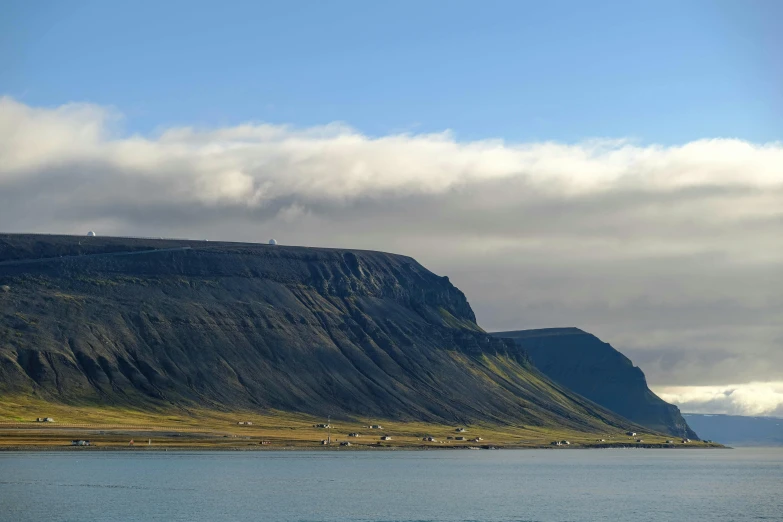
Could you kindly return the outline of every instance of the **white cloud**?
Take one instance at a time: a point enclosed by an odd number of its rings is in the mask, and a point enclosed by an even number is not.
[[[661,385],[708,384],[783,380],[783,196],[783,143],[756,144],[734,139],[706,139],[675,146],[640,145],[624,140],[595,140],[582,143],[508,143],[497,140],[462,142],[449,133],[389,135],[372,139],[341,123],[303,129],[267,124],[249,124],[217,129],[172,128],[156,136],[125,136],[115,129],[120,117],[114,110],[79,103],[57,108],[32,108],[7,97],[0,99],[0,231],[82,233],[91,229],[111,234],[265,241],[273,236],[283,243],[375,249],[412,255],[436,273],[445,274],[467,294],[483,327],[492,330],[553,326],[578,326],[616,345],[647,372],[650,382]]]
[[[344,199],[388,193],[417,194],[442,193],[455,187],[497,180],[523,180],[528,189],[568,196],[616,190],[664,191],[686,187],[726,185],[760,188],[780,187],[783,144],[755,145],[737,140],[703,140],[675,147],[637,146],[621,141],[594,141],[573,145],[553,143],[510,144],[494,140],[458,142],[449,133],[369,138],[343,125],[332,125],[302,130],[263,124],[208,130],[181,128],[169,129],[158,138],[118,137],[109,132],[106,125],[115,115],[97,106],[75,104],[53,109],[32,108],[6,97],[0,99],[0,173],[5,181],[22,176],[46,176],[46,168],[93,163],[123,171],[115,174],[152,185],[174,177],[176,182],[190,189],[179,193],[180,199],[212,202],[225,200],[228,204],[261,205],[264,199],[293,196],[315,199]],[[756,215],[760,210],[756,206],[745,209]]]
[[[25,172],[53,161],[60,161],[97,152],[95,148],[106,142],[107,124],[112,117],[117,117],[111,111],[97,106],[86,104],[70,104],[54,109],[32,108],[3,96],[0,100],[0,157],[3,161],[0,170],[5,173]]]
[[[761,416],[769,415],[774,416],[783,415],[783,381],[779,382],[753,382],[749,383],[719,386],[687,386],[665,387],[654,390],[665,401],[678,405],[683,412],[694,413],[744,415]]]

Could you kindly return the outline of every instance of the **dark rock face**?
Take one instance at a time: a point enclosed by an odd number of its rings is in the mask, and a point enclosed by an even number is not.
[[[551,328],[546,329],[499,332],[491,334],[499,338],[513,339],[529,356],[534,365],[551,379],[610,410],[636,423],[656,431],[697,440],[696,434],[690,428],[676,406],[666,403],[649,389],[643,372],[621,353],[596,337],[577,328]]]
[[[185,406],[269,409],[327,415],[467,423],[473,421],[568,427],[587,431],[629,426],[627,421],[556,384],[537,371],[512,341],[495,338],[480,330],[465,296],[446,279],[431,273],[409,257],[374,252],[191,241],[0,235],[0,282],[11,290],[0,294],[0,394],[33,394],[43,399],[78,404],[125,404],[138,407]]]

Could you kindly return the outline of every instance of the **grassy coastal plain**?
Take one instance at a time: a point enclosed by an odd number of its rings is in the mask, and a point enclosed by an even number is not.
[[[393,448],[406,449],[529,448],[552,447],[550,442],[567,440],[571,445],[554,448],[649,447],[673,448],[722,447],[718,444],[693,441],[683,445],[680,440],[658,434],[639,433],[633,438],[619,430],[602,433],[589,433],[538,426],[495,425],[487,423],[464,425],[448,425],[380,419],[333,419],[329,430],[315,426],[326,423],[326,419],[286,412],[218,411],[207,409],[165,409],[150,411],[101,406],[73,406],[40,402],[24,397],[3,397],[0,401],[0,450],[47,450],[63,448],[76,450],[119,449],[245,450],[338,448],[344,450]],[[71,440],[90,439],[91,447],[73,447]],[[55,422],[36,422],[37,417],[51,417]],[[331,433],[331,447],[321,443]],[[423,441],[423,437],[434,437],[436,442]],[[369,425],[381,425],[382,429],[370,429]],[[340,442],[350,442],[350,447],[340,446]],[[358,433],[360,437],[349,437],[348,433]],[[389,436],[392,440],[381,440],[381,436]],[[666,440],[674,440],[676,444],[667,444]]]

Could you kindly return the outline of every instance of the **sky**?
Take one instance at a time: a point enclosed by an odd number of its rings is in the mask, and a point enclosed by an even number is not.
[[[783,416],[783,85],[782,2],[388,2],[26,2],[0,2],[0,231],[110,234],[264,241],[272,237],[285,244],[375,249],[411,255],[464,290],[487,331],[575,325],[613,344],[644,370],[654,391],[690,412]]]

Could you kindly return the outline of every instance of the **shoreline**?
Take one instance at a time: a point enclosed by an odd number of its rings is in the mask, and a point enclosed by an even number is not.
[[[206,409],[149,411],[106,407],[71,406],[30,401],[13,403],[10,398],[0,404],[0,451],[246,451],[354,451],[520,449],[643,449],[722,448],[721,444],[686,439],[677,436],[651,431],[635,425],[613,426],[601,431],[574,431],[557,426],[481,423],[436,423],[411,420],[368,418],[325,419],[304,414],[271,410],[262,412],[244,411],[225,412]],[[89,441],[90,446],[76,445],[78,441]]]
[[[307,451],[337,452],[376,451],[463,451],[530,450],[543,450],[558,451],[627,449],[640,450],[715,450],[735,449],[729,446],[719,445],[677,445],[655,444],[619,444],[585,445],[561,447],[527,445],[479,446],[417,446],[413,445],[395,446],[357,445],[349,447],[315,445],[311,446],[270,446],[253,445],[224,447],[218,446],[206,447],[202,445],[180,445],[174,446],[160,445],[152,446],[142,445],[134,446],[102,445],[83,446],[61,445],[16,445],[0,446],[0,452],[104,452],[108,451],[127,452],[209,452],[213,451],[224,452],[259,452],[282,451],[302,452]]]

